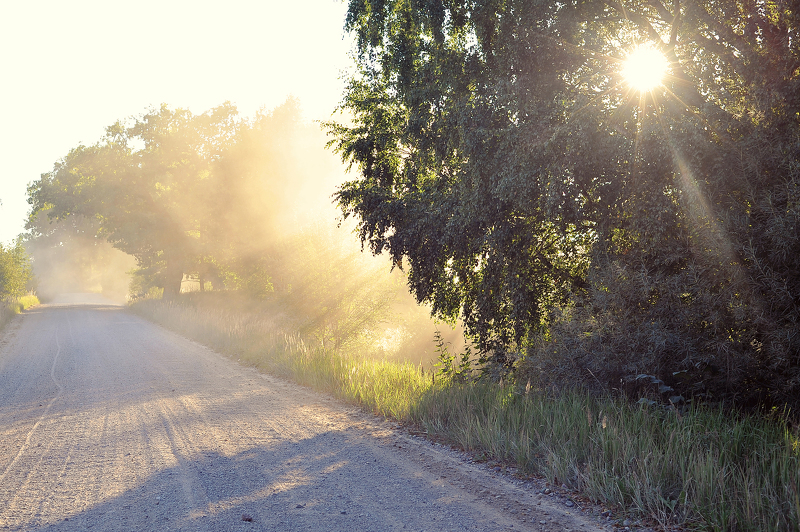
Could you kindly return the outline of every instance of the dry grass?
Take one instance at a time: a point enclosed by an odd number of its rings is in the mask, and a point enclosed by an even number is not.
[[[20,313],[25,310],[40,303],[37,297],[34,295],[29,294],[20,298],[5,302],[0,301],[0,328],[4,327],[15,315]]]
[[[430,386],[430,378],[424,376],[416,365],[387,360],[368,358],[346,351],[337,352],[309,346],[294,328],[290,319],[276,312],[264,313],[270,303],[261,303],[240,312],[233,312],[221,307],[208,307],[202,304],[169,303],[156,300],[146,300],[132,304],[132,309],[141,315],[224,353],[243,363],[360,404],[377,414],[409,421],[410,408]]]

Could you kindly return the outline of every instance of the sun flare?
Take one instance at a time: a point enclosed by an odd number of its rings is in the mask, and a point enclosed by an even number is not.
[[[669,63],[665,56],[658,49],[646,45],[642,45],[635,48],[627,57],[623,62],[623,66],[622,73],[625,80],[632,88],[640,92],[646,92],[651,90],[660,85],[669,67]]]

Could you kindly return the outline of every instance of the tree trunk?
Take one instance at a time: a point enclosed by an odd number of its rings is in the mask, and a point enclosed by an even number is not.
[[[163,286],[164,290],[163,297],[165,299],[176,299],[180,293],[183,276],[183,269],[180,263],[168,263],[164,273],[164,279]]]

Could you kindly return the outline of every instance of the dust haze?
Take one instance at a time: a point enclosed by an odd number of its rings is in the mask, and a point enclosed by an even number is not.
[[[130,279],[129,272],[137,266],[134,258],[115,248],[103,239],[97,237],[91,220],[77,217],[68,220],[51,223],[41,219],[48,231],[34,239],[29,239],[26,243],[27,252],[31,255],[34,274],[36,278],[37,294],[42,301],[49,301],[61,294],[83,292],[102,294],[115,302],[124,302],[127,298]]]

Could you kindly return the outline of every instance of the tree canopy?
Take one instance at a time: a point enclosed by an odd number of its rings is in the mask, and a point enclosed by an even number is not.
[[[336,193],[343,213],[357,218],[361,237],[375,253],[386,252],[407,271],[411,291],[444,317],[462,317],[488,361],[508,368],[521,358],[531,372],[545,356],[569,345],[557,363],[587,379],[590,374],[615,387],[621,377],[647,371],[668,378],[683,391],[780,404],[800,398],[800,140],[800,52],[797,3],[742,0],[628,0],[545,2],[537,0],[350,0],[346,28],[357,34],[359,72],[351,78],[341,106],[354,117],[349,124],[329,124],[335,148],[360,174]],[[625,56],[638,44],[650,44],[670,61],[665,80],[649,92],[637,92],[623,79]]]
[[[138,264],[137,279],[143,290],[150,286],[162,287],[166,296],[178,294],[184,274],[199,278],[201,288],[213,278],[216,287],[247,288],[253,293],[265,294],[272,289],[271,275],[267,273],[270,242],[292,230],[287,224],[291,217],[318,205],[299,206],[312,182],[321,183],[332,171],[314,152],[324,145],[317,128],[302,123],[298,102],[290,98],[284,105],[248,120],[239,116],[234,106],[227,103],[200,115],[163,105],[129,121],[120,121],[107,128],[106,135],[95,145],[76,147],[28,188],[32,209],[28,227],[39,255],[69,238],[108,243],[134,257]],[[305,150],[305,160],[297,156]]]
[[[220,156],[231,136],[230,124],[236,117],[235,109],[227,105],[196,117],[184,110],[171,110],[165,106],[146,114],[127,126],[120,122],[109,127],[103,140],[95,145],[76,147],[48,173],[28,187],[34,216],[45,210],[49,219],[59,220],[75,216],[91,219],[98,235],[104,237],[116,247],[136,258],[140,266],[156,277],[167,292],[178,292],[184,271],[195,269],[208,242],[209,213],[206,209],[189,210],[187,205],[200,205],[214,162]],[[49,227],[35,223],[33,215],[29,228],[47,231]]]

